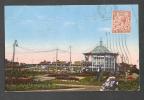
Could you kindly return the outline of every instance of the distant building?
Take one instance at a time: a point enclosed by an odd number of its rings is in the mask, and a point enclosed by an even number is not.
[[[118,54],[116,53],[111,52],[104,46],[103,45],[102,41],[100,41],[100,45],[96,47],[91,51],[86,53],[84,53],[85,57],[85,59],[86,63],[91,62],[91,65],[86,65],[87,68],[91,69],[91,71],[96,71],[100,68],[104,71],[114,72],[115,71],[118,69],[117,66],[117,58]]]
[[[82,62],[80,61],[75,61],[74,64],[76,66],[81,66]]]
[[[50,65],[51,63],[52,62],[48,61],[45,60],[39,63],[41,65]]]

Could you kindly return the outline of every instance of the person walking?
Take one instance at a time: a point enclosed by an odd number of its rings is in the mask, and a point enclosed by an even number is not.
[[[105,83],[102,84],[100,91],[118,91],[118,82],[115,76],[111,74],[107,79],[105,82]]]

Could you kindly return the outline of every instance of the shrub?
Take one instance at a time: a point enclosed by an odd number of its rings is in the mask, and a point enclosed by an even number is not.
[[[137,91],[139,86],[139,80],[137,79],[135,80],[131,80],[123,81],[119,81],[119,83],[118,87],[120,91]]]
[[[17,78],[13,77],[11,78],[7,78],[6,81],[7,84],[12,84],[10,83],[15,84],[23,84],[32,83],[33,81],[33,79],[31,78],[19,77]]]

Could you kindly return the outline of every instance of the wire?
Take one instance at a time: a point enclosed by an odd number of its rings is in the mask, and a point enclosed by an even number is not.
[[[18,46],[18,48],[28,51],[35,51],[32,49],[26,48]]]
[[[36,50],[32,49],[19,46],[17,47],[19,48],[27,51],[29,51],[24,53],[36,53],[49,52],[53,52],[57,50],[57,49],[46,50]],[[67,53],[69,53],[69,51],[67,50],[58,49],[60,52]]]
[[[62,50],[60,49],[58,50],[65,53],[69,53],[70,52],[66,50]]]

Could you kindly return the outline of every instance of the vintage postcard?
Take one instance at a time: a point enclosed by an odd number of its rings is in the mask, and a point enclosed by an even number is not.
[[[57,91],[140,91],[139,80],[139,46],[138,9],[138,5],[54,5],[46,6],[5,6],[5,76],[5,91],[14,91],[37,92],[42,91],[46,92]]]

